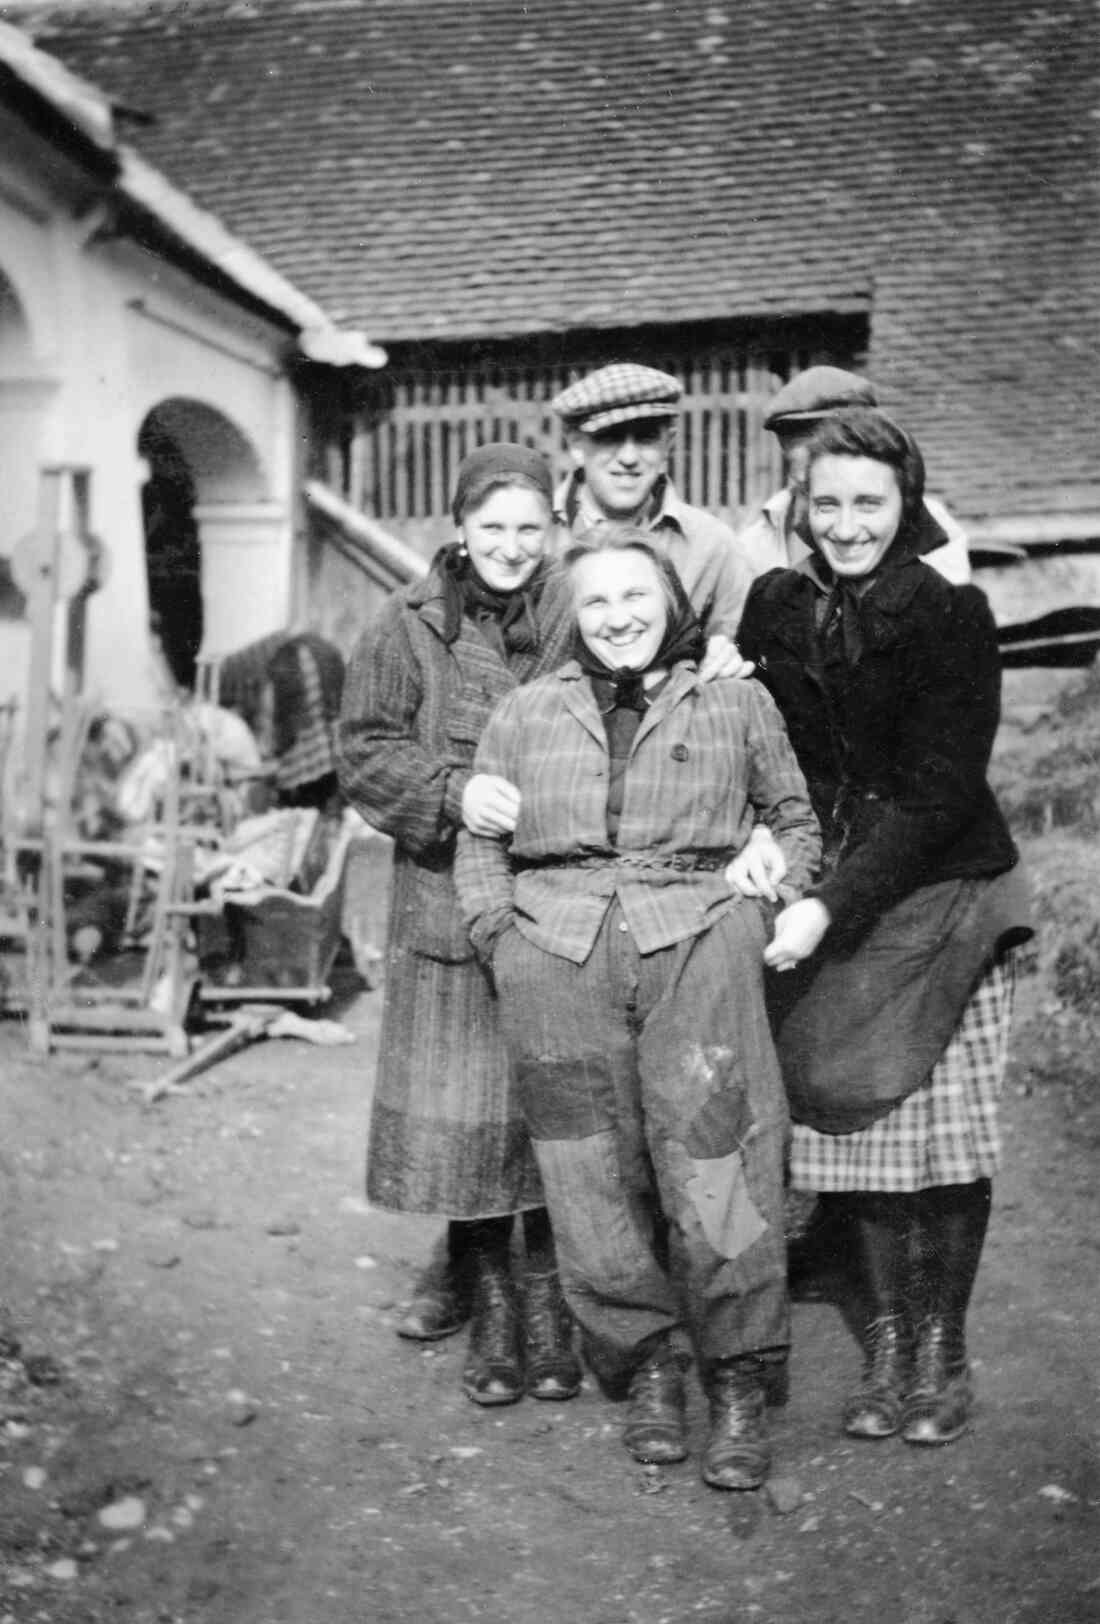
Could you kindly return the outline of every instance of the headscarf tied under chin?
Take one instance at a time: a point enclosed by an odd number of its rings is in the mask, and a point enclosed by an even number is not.
[[[664,635],[651,660],[640,671],[628,667],[610,668],[587,647],[578,627],[574,632],[572,654],[592,681],[593,690],[602,714],[617,709],[631,709],[641,714],[648,707],[643,679],[650,671],[668,670],[684,660],[701,661],[705,648],[705,635],[675,568],[648,544],[635,549],[652,559],[662,579],[669,606]]]
[[[867,597],[880,577],[925,550],[923,533],[925,472],[923,458],[916,441],[886,414],[874,408],[856,407],[836,412],[819,423],[806,447],[807,482],[814,463],[822,456],[859,457],[882,463],[893,469],[901,497],[901,512],[897,531],[885,553],[870,573],[854,578],[836,577],[808,526],[804,538],[813,551],[817,573],[830,590],[820,627],[828,656],[835,651],[849,667],[858,664],[864,645],[862,621]]]
[[[542,562],[521,588],[508,592],[499,592],[488,586],[477,573],[464,549],[453,543],[438,550],[433,565],[440,578],[443,600],[444,622],[442,634],[444,641],[451,645],[457,640],[464,617],[473,622],[493,647],[502,655],[534,652],[538,646],[537,605],[546,580],[547,566]]]
[[[547,572],[542,563],[522,587],[512,591],[498,592],[482,580],[462,544],[452,543],[439,550],[434,561],[443,589],[444,639],[449,645],[458,639],[463,616],[473,621],[501,655],[535,652],[539,643],[535,610]],[[457,474],[451,510],[455,525],[460,526],[466,516],[480,508],[496,490],[512,488],[529,489],[545,501],[549,514],[553,506],[553,478],[546,458],[531,448],[507,442],[494,442],[478,448],[462,461]]]

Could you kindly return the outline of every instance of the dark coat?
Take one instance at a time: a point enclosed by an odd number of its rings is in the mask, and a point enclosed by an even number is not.
[[[830,859],[825,876],[814,890],[830,911],[833,941],[860,933],[915,888],[950,879],[991,876],[1012,868],[1017,851],[985,777],[1000,715],[1000,668],[995,625],[983,592],[972,586],[951,586],[919,559],[912,557],[884,571],[860,602],[862,653],[849,674],[844,714],[838,714],[826,691],[816,652],[815,607],[822,591],[806,569],[772,571],[753,583],[737,641],[780,707],[810,791]]]
[[[434,570],[421,582],[392,598],[360,638],[348,668],[339,736],[340,782],[351,804],[374,826],[395,839],[394,872],[383,1023],[372,1112],[367,1188],[369,1199],[387,1208],[472,1218],[496,1215],[541,1204],[541,1191],[522,1120],[513,1102],[511,1081],[491,988],[473,953],[454,892],[453,865],[462,796],[484,725],[498,701],[519,684],[560,664],[567,654],[572,622],[565,593],[545,593],[539,606],[539,651],[502,658],[465,617],[455,641],[447,642],[442,584]]]
[[[831,926],[821,949],[793,976],[773,980],[773,1014],[785,1084],[795,1120],[829,1133],[851,1132],[884,1115],[925,1080],[947,1045],[985,963],[1002,947],[1029,934],[1015,880],[1016,849],[985,777],[999,716],[1000,671],[994,623],[983,594],[972,586],[952,586],[913,555],[887,568],[860,599],[852,643],[860,652],[827,681],[815,625],[823,594],[810,564],[762,576],[750,594],[738,641],[779,704],[821,823],[826,853],[825,875],[811,891],[830,910]]]

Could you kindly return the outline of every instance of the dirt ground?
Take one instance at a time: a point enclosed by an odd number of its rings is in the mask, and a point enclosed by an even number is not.
[[[589,1386],[572,1403],[478,1410],[458,1391],[462,1337],[423,1350],[394,1336],[396,1309],[436,1226],[368,1211],[361,1196],[364,1135],[381,997],[348,979],[337,1012],[358,1035],[345,1049],[271,1039],[223,1063],[179,1094],[145,1106],[138,1085],[159,1070],[156,1058],[29,1057],[18,1021],[0,1022],[0,1096],[3,1247],[0,1280],[0,1624],[458,1624],[741,1624],[1080,1624],[1100,1617],[1096,1357],[1099,1312],[1095,1168],[1100,1122],[1090,997],[1056,997],[1057,908],[1022,989],[1016,1056],[1005,1105],[1006,1164],[971,1320],[979,1402],[973,1431],[955,1446],[931,1451],[845,1440],[836,1419],[859,1356],[837,1301],[797,1303],[790,1399],[771,1414],[777,1459],[769,1493],[725,1496],[701,1485],[694,1462],[663,1470],[636,1467],[618,1444],[619,1413]],[[1083,855],[1037,841],[1033,855],[1047,893],[1078,884]]]

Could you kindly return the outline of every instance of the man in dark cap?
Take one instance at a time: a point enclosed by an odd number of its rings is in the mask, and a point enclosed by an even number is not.
[[[555,498],[560,518],[575,537],[609,524],[639,524],[650,532],[655,546],[672,561],[707,634],[707,653],[701,672],[703,679],[748,673],[736,650],[735,635],[753,572],[729,527],[705,511],[680,499],[668,477],[668,464],[683,388],[673,375],[629,361],[604,366],[561,391],[550,404],[563,421],[574,469]]]
[[[847,407],[877,407],[877,397],[873,385],[864,376],[827,365],[816,365],[796,374],[774,396],[763,424],[778,438],[786,464],[787,485],[768,499],[756,517],[738,532],[738,545],[747,556],[754,577],[772,568],[793,566],[810,551],[800,532],[799,486],[804,470],[804,448],[820,419]],[[937,499],[925,497],[926,544],[922,549],[926,562],[955,584],[970,580],[967,534]]]

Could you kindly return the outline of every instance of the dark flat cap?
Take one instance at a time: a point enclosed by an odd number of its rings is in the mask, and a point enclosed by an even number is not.
[[[787,426],[795,427],[803,423],[811,423],[840,409],[855,406],[877,406],[877,398],[872,384],[863,376],[828,365],[818,365],[809,368],[791,378],[772,398],[764,423],[765,428],[780,432]]]
[[[620,423],[640,419],[674,419],[679,415],[682,386],[672,375],[635,363],[613,363],[603,367],[572,384],[558,394],[550,404],[570,429],[593,433]]]

